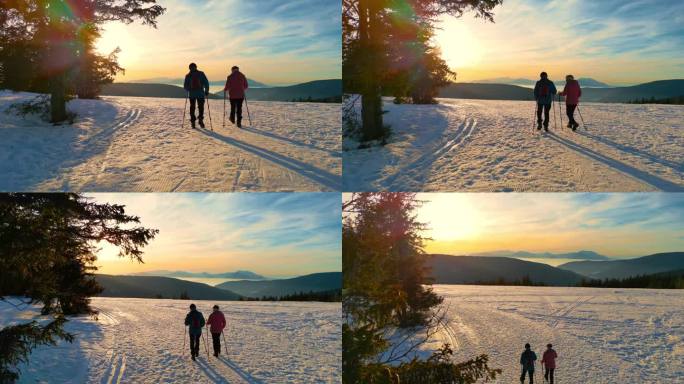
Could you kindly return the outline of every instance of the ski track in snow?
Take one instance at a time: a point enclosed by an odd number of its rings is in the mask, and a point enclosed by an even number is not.
[[[525,343],[529,341],[538,358],[535,381],[543,382],[540,360],[547,343],[552,343],[558,353],[556,383],[684,383],[684,292],[680,290],[619,289],[542,287],[511,287],[435,285],[435,291],[445,297],[444,305],[448,310],[446,318],[448,324],[416,354],[424,359],[444,343],[451,343],[456,361],[464,361],[481,354],[490,355],[490,367],[503,369],[503,373],[494,383],[507,384],[519,382],[520,371],[519,358]]]
[[[39,347],[32,353],[28,364],[22,364],[20,383],[34,383],[39,382],[120,384],[127,383],[341,383],[341,305],[337,303],[314,303],[292,302],[285,303],[193,301],[207,318],[214,304],[219,304],[227,318],[226,336],[228,353],[222,340],[222,353],[218,359],[212,355],[211,337],[203,333],[198,361],[192,363],[189,352],[189,340],[184,340],[183,322],[190,301],[170,300],[115,298],[93,298],[93,305],[99,312],[96,318],[80,317],[71,319],[66,325],[66,330],[76,335],[74,344],[60,342],[56,347]],[[38,310],[33,307],[19,313],[7,303],[0,301],[0,326],[25,322],[37,315]],[[205,340],[209,343],[207,356]]]
[[[684,106],[587,103],[581,105],[581,111],[587,124],[574,132],[567,128],[560,129],[559,111],[556,103],[551,114],[550,132],[544,135],[535,129],[534,102],[478,100],[441,99],[439,105],[395,105],[385,100],[385,122],[391,126],[393,136],[385,147],[356,149],[353,141],[345,141],[343,187],[345,191],[359,190],[370,191],[569,191],[590,192],[611,191],[684,191]],[[554,111],[559,125],[554,129]],[[577,122],[582,121],[576,113]],[[567,125],[567,116],[562,120]]]
[[[67,191],[205,192],[248,191],[335,191],[341,189],[341,140],[340,135],[341,109],[339,104],[268,102],[249,102],[253,126],[245,116],[243,129],[239,129],[226,120],[226,128],[222,127],[222,103],[210,99],[213,131],[205,111],[206,129],[191,130],[189,121],[181,128],[184,99],[121,97],[104,97],[100,100],[72,100],[67,107],[78,114],[74,125],[52,126],[32,116],[25,119],[5,113],[10,104],[32,98],[34,94],[0,91],[0,190]]]

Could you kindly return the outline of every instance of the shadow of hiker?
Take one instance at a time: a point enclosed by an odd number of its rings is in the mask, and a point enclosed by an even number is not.
[[[199,368],[204,372],[208,379],[215,383],[231,383],[226,379],[209,364],[201,358],[197,358],[196,362]]]
[[[684,186],[679,185],[643,171],[624,163],[594,151],[577,143],[564,138],[550,131],[547,137],[589,158],[600,162],[616,170],[626,174],[645,183],[662,191],[669,192],[680,192],[684,191]]]
[[[242,378],[251,384],[264,384],[264,382],[253,377],[247,372],[242,369],[229,359],[223,355],[219,355],[218,360],[222,362],[229,368],[232,370]]]
[[[312,144],[305,143],[269,132],[261,130],[251,127],[242,127],[242,130],[256,134],[261,135],[272,138],[278,140],[288,142],[295,145],[321,151],[327,153],[332,156],[337,157],[342,157],[341,151],[334,151],[323,148],[318,147]]]
[[[205,130],[199,130],[206,135],[253,154],[262,158],[299,174],[333,191],[339,191],[341,188],[341,176],[332,174],[324,170],[298,160],[287,157],[275,152],[229,137],[223,135],[216,132]]]

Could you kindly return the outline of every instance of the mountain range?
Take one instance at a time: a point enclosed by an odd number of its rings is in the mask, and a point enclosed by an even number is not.
[[[217,273],[199,272],[177,271],[157,270],[155,271],[150,271],[132,274],[136,276],[158,276],[184,278],[219,278],[236,279],[259,280],[263,280],[267,278],[263,276],[250,271],[246,271],[240,270],[232,272]]]
[[[555,286],[575,286],[584,279],[622,278],[640,275],[647,275],[684,269],[684,252],[670,252],[629,259],[595,260],[574,261],[555,267],[546,264],[517,259],[512,257],[490,256],[455,256],[439,254],[429,255],[427,263],[431,270],[431,276],[436,284],[471,284],[501,280],[509,282],[518,281],[529,278],[532,282]]]
[[[581,251],[565,253],[559,253],[541,252],[537,253],[524,251],[512,251],[505,250],[501,251],[478,253],[477,256],[489,256],[508,257],[517,258],[540,259],[562,259],[585,260],[610,260],[610,258],[592,251]]]
[[[482,80],[474,81],[472,83],[499,84],[504,84],[526,86],[534,86],[537,80],[522,78],[499,77],[499,78],[486,79]],[[612,86],[594,79],[592,78],[578,78],[579,83],[583,87],[608,88]]]
[[[234,292],[246,297],[257,298],[267,296],[280,296],[302,292],[315,292],[341,289],[342,283],[342,272],[325,272],[306,275],[288,279],[253,281],[247,280],[223,282],[215,287]]]
[[[138,80],[134,81],[134,83],[145,83],[164,84],[178,86],[182,87],[184,83],[184,78],[157,77],[153,78]],[[249,87],[254,87],[258,88],[263,87],[270,87],[267,84],[247,78]],[[210,80],[209,82],[211,87],[224,87],[225,83],[225,80]]]
[[[98,296],[111,297],[154,298],[179,298],[181,294],[185,294],[192,299],[201,300],[237,300],[242,296],[228,290],[216,288],[205,284],[192,282],[168,277],[149,276],[110,275],[98,274],[94,278],[100,286],[104,288],[103,292]]]
[[[684,252],[670,252],[668,253],[660,253],[647,256],[630,259],[626,259],[605,261],[575,261],[559,265],[558,268],[565,270],[574,272],[594,279],[617,278],[623,278],[631,276],[646,274],[652,274],[671,271],[679,269],[684,269]]]
[[[684,95],[684,79],[675,79],[656,81],[627,87],[595,88],[583,87],[581,101],[588,102],[613,102],[622,103],[644,98],[664,99]],[[530,101],[534,99],[531,89],[515,85],[505,84],[475,83],[454,83],[441,89],[438,96],[444,98],[481,99],[490,100],[511,100]],[[558,81],[555,86],[562,89],[563,81]]]
[[[260,101],[289,101],[308,98],[317,99],[340,98],[342,93],[342,81],[339,79],[331,80],[318,80],[290,86],[276,87],[250,88],[247,92],[247,96],[248,100]],[[114,83],[103,86],[101,95],[108,96],[147,97],[170,98],[186,98],[186,92],[182,87],[174,85],[155,83]],[[212,99],[223,99],[223,84],[219,84],[220,91],[209,94]]]

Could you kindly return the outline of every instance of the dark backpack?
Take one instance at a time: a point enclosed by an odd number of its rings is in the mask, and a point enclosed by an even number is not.
[[[202,86],[199,73],[200,72],[196,71],[190,74],[190,90],[194,90],[193,91],[202,89]]]
[[[549,87],[547,83],[545,82],[543,83],[542,83],[540,87],[539,92],[540,97],[545,97],[549,95]]]
[[[197,314],[194,314],[192,317],[192,328],[201,328],[199,319]]]

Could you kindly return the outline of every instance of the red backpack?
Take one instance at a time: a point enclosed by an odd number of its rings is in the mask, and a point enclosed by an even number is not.
[[[542,83],[539,93],[540,97],[545,97],[549,95],[549,89],[548,84],[544,83]]]
[[[193,90],[201,90],[202,86],[199,73],[200,72],[196,71],[191,74],[190,85],[190,89]]]

